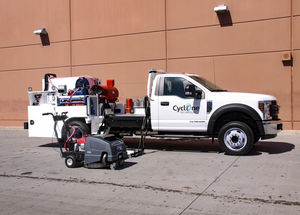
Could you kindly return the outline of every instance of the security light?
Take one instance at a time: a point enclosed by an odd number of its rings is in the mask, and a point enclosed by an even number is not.
[[[43,46],[47,46],[50,45],[50,42],[48,33],[45,28],[42,28],[38,29],[32,32],[35,33],[33,34],[40,35],[40,38]]]
[[[47,32],[45,28],[41,28],[39,29],[34,31],[33,33],[39,35],[43,34],[47,34]]]
[[[233,25],[230,11],[229,10],[227,5],[223,4],[222,4],[220,5],[219,5],[215,7],[214,6],[214,11],[218,17],[220,24],[221,27],[230,26],[232,26]]]
[[[217,13],[223,13],[228,11],[228,9],[227,5],[223,4],[222,4],[220,5],[219,5],[215,7],[214,6],[214,11]]]

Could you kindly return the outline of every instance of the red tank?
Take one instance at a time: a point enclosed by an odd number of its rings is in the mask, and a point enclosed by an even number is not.
[[[126,100],[126,104],[124,106],[126,115],[127,114],[129,114],[134,112],[134,108],[133,110],[134,105],[133,100],[131,98],[127,98]]]
[[[106,86],[104,85],[99,85],[101,88],[103,92],[102,95],[104,97],[110,102],[116,102],[119,96],[118,88],[114,87],[114,80],[107,80],[107,84]]]

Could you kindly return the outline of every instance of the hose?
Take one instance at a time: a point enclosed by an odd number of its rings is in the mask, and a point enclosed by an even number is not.
[[[75,132],[75,127],[69,125],[69,128],[73,128],[71,129],[73,130],[71,135],[69,136],[64,145],[65,150],[68,151],[67,146],[67,144],[72,137],[74,136]]]

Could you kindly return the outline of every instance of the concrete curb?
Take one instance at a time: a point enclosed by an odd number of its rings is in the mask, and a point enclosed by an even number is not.
[[[0,126],[0,130],[24,130],[24,127],[20,126]]]

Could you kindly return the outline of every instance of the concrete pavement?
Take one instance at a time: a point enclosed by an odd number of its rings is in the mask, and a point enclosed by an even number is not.
[[[130,214],[258,214],[300,214],[300,133],[296,131],[285,131],[276,138],[266,141],[260,141],[248,156],[227,156],[220,152],[217,144],[211,145],[210,140],[204,139],[146,139],[146,155],[127,160],[123,169],[114,171],[107,169],[89,169],[81,168],[69,169],[65,167],[64,160],[59,157],[59,150],[55,143],[55,139],[47,138],[28,138],[26,131],[16,128],[0,128],[1,147],[0,156],[0,214]],[[128,146],[133,146],[137,144],[137,139],[130,138],[125,140]]]

